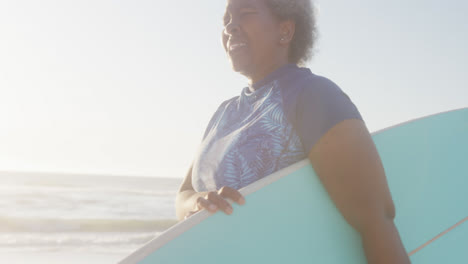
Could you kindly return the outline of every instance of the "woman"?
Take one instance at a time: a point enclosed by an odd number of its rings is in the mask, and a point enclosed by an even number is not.
[[[212,118],[206,130],[199,153],[188,173],[177,195],[176,207],[178,219],[183,219],[200,210],[206,209],[213,213],[219,210],[231,215],[233,209],[225,199],[230,199],[243,205],[246,201],[237,190],[263,177],[308,157],[330,196],[347,221],[361,234],[363,246],[369,263],[410,263],[394,224],[395,210],[380,159],[369,133],[357,109],[341,89],[328,79],[315,75],[309,69],[297,67],[310,57],[315,38],[315,22],[310,0],[228,0],[224,21],[223,44],[235,71],[247,77],[250,85],[243,89],[240,95],[222,103]]]

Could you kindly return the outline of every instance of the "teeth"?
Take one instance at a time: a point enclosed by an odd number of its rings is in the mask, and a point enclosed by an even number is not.
[[[230,45],[229,49],[231,50],[229,51],[232,51],[245,46],[247,45],[244,43],[240,43],[238,44],[234,44]]]

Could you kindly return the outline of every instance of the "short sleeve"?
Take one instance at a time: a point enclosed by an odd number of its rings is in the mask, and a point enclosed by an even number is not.
[[[309,78],[297,98],[295,127],[296,131],[302,142],[305,152],[309,153],[312,148],[318,141],[322,137],[333,127],[344,120],[353,119],[363,120],[361,115],[355,105],[345,93],[334,83],[328,79],[323,77],[314,75],[313,77]]]

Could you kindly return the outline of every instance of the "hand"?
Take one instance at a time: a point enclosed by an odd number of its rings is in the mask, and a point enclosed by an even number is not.
[[[197,200],[196,207],[195,205],[195,210],[189,212],[185,217],[185,219],[198,212],[204,209],[208,210],[209,212],[214,213],[221,209],[224,212],[229,215],[233,213],[233,209],[229,203],[229,202],[224,199],[229,199],[236,202],[241,205],[245,204],[245,200],[241,193],[236,190],[225,186],[220,189],[219,191],[215,192],[207,192],[204,196],[200,196]]]

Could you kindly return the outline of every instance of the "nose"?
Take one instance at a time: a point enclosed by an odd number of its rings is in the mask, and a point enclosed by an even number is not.
[[[238,23],[232,21],[226,25],[224,29],[224,34],[230,36],[238,34],[238,33],[240,29]]]

